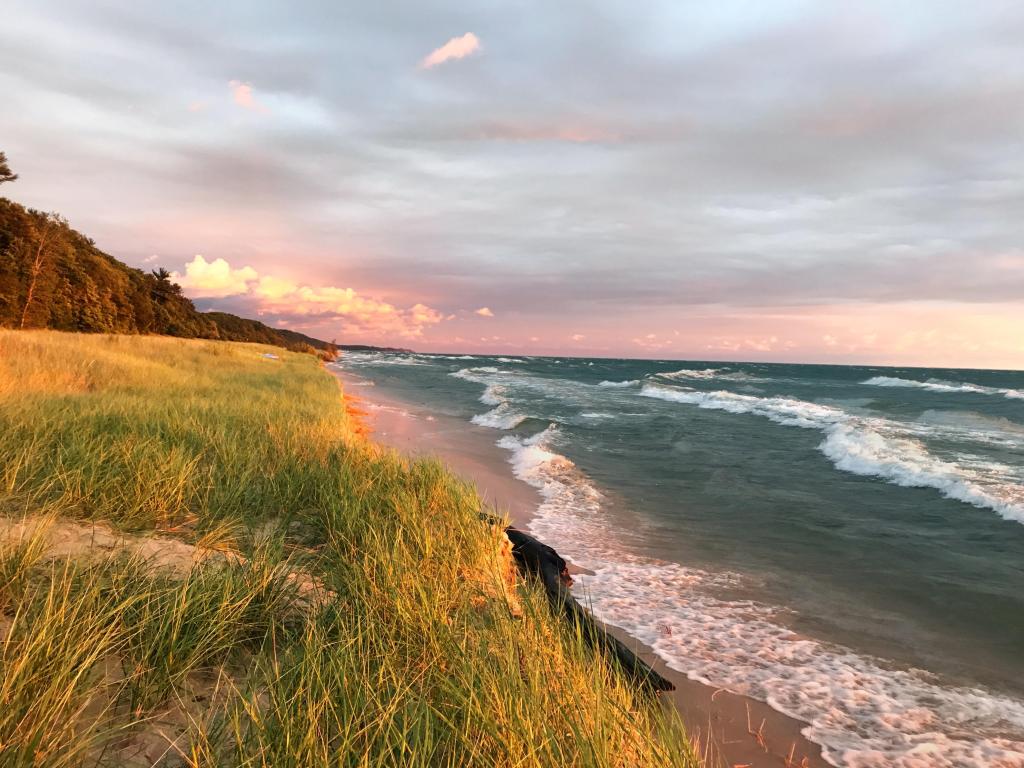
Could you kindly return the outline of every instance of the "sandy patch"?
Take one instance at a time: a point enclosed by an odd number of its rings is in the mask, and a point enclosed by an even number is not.
[[[42,560],[69,559],[99,559],[118,554],[139,557],[155,570],[183,578],[194,568],[204,564],[230,563],[244,564],[248,559],[233,549],[192,544],[169,536],[131,534],[119,531],[104,522],[81,522],[60,518],[31,516],[24,518],[0,517],[0,546],[15,546],[22,542],[39,541],[42,547]],[[332,596],[314,576],[300,569],[291,569],[285,576],[295,584],[301,606],[312,606],[322,603]]]

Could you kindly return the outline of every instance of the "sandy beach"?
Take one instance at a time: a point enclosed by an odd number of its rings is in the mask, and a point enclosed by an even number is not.
[[[475,483],[484,499],[518,526],[526,528],[539,502],[538,490],[513,476],[506,451],[496,445],[494,430],[471,424],[459,418],[429,411],[425,406],[391,397],[355,378],[333,371],[342,381],[347,395],[359,399],[372,439],[409,455],[439,457],[459,475]],[[723,765],[754,768],[782,766],[786,768],[827,766],[818,746],[808,741],[801,732],[807,724],[777,712],[764,703],[690,680],[685,674],[669,668],[649,647],[613,626],[608,629],[635,650],[645,660],[676,685],[676,691],[662,699],[666,705],[677,707],[692,736],[709,747]]]

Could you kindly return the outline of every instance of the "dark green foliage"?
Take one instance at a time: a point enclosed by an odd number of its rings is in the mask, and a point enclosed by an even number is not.
[[[47,328],[66,331],[131,334],[158,334],[182,337],[265,343],[333,358],[336,351],[334,345],[291,331],[276,330],[256,321],[220,312],[200,313],[184,295],[167,270],[161,268],[149,273],[129,267],[98,249],[92,241],[73,229],[60,216],[29,209],[0,197],[0,327],[21,328]],[[5,167],[0,154],[0,179]]]
[[[327,359],[336,359],[338,347],[332,343],[313,338],[295,331],[271,328],[258,321],[239,317],[228,313],[211,311],[203,314],[217,325],[221,338],[233,340],[282,346],[290,350],[316,354],[323,353]]]
[[[340,347],[333,342],[326,342],[295,331],[284,329],[275,329],[275,332],[285,340],[287,348],[295,350],[296,346],[309,346],[322,353],[324,352],[329,353],[332,359],[337,356]]]
[[[19,176],[11,171],[8,165],[7,159],[4,153],[0,151],[0,184],[15,181]]]

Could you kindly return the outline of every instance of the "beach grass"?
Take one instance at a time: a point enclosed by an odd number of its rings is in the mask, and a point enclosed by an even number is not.
[[[701,762],[674,715],[633,686],[552,616],[540,590],[515,580],[502,531],[481,523],[477,492],[434,461],[411,461],[362,437],[335,381],[313,357],[258,345],[151,337],[0,331],[0,516],[10,524],[0,552],[0,765],[368,766],[697,766]],[[149,548],[96,547],[67,532],[89,530],[108,526]],[[168,542],[191,544],[198,556],[184,568],[163,568],[151,555]]]

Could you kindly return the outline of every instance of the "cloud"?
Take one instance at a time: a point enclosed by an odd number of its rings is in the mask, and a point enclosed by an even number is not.
[[[822,4],[792,4],[781,14],[723,14],[715,3],[660,3],[638,16],[629,4],[599,0],[599,12],[582,15],[574,5],[528,1],[522,4],[321,4],[320,13],[250,13],[244,24],[223,24],[212,14],[193,13],[183,27],[176,4],[150,4],[132,15],[70,0],[14,0],[13,24],[0,24],[0,72],[19,72],[5,84],[4,142],[32,162],[14,191],[74,216],[74,224],[118,256],[140,265],[153,251],[180,268],[196,249],[260,268],[260,295],[215,300],[230,307],[285,306],[299,286],[371,286],[407,310],[418,301],[456,311],[464,323],[477,307],[517,305],[485,323],[513,339],[544,331],[545,351],[573,348],[572,327],[587,328],[587,346],[610,343],[616,352],[638,354],[649,330],[666,340],[682,320],[695,323],[670,347],[682,356],[724,339],[744,357],[782,358],[785,338],[798,340],[803,358],[853,359],[845,350],[865,333],[878,333],[877,356],[890,347],[891,320],[915,303],[914,327],[956,321],[976,344],[998,339],[999,349],[986,356],[955,343],[900,351],[903,360],[1023,366],[1020,326],[1024,271],[1018,212],[1024,208],[1024,153],[1019,152],[1024,86],[1019,49],[1024,13],[992,0],[921,18],[920,11],[869,0],[852,15],[887,19],[884,32],[850,29],[851,16]],[[460,30],[472,30],[487,49],[463,64],[443,45]],[[854,316],[857,307],[871,307],[860,325],[805,315],[813,306]],[[273,124],[239,131],[238,118],[258,120],[261,101],[273,110]],[[127,67],[112,39],[136,41],[141,54]],[[105,196],[67,179],[106,176]],[[271,268],[277,253],[295,254],[285,267]],[[62,43],[43,50],[32,42],[48,36]],[[66,109],[70,93],[89,109]],[[764,353],[744,346],[745,339],[773,349]],[[438,346],[444,323],[426,335]],[[117,162],[106,151],[116,138]]]
[[[743,344],[745,348],[761,352],[770,352],[778,342],[778,338],[775,336],[764,338],[748,338],[744,339]]]
[[[231,80],[228,84],[232,91],[233,99],[235,104],[246,109],[263,112],[267,111],[265,106],[257,101],[254,95],[251,83],[235,80]]]
[[[185,267],[185,275],[174,273],[174,277],[188,295],[198,298],[220,298],[242,294],[248,291],[250,283],[258,278],[257,271],[248,266],[237,269],[232,268],[222,257],[209,262],[201,255],[197,255]]]
[[[577,333],[570,336],[571,340],[576,341],[581,341],[585,339],[586,337],[582,334]]]
[[[494,317],[494,314],[490,308],[485,306],[478,309],[473,313],[483,317]]]
[[[383,300],[365,296],[350,288],[305,285],[272,275],[261,275],[251,267],[233,268],[225,259],[218,258],[209,263],[202,255],[197,255],[185,267],[185,275],[173,274],[188,296],[199,299],[222,299],[235,297],[234,310],[247,314],[254,314],[280,324],[298,327],[339,323],[344,331],[412,338],[421,336],[426,327],[442,322],[444,314],[422,303],[403,309]]]
[[[632,339],[632,343],[646,350],[660,350],[671,346],[674,342],[670,339],[659,340],[656,334],[649,333],[642,337],[636,337]]]
[[[257,288],[259,295],[263,298],[274,300],[284,298],[296,292],[299,288],[294,282],[287,280],[267,275],[265,275],[260,278]]]
[[[409,319],[415,326],[419,327],[440,323],[444,318],[444,314],[424,304],[416,303],[408,312]]]
[[[429,69],[453,59],[461,59],[479,50],[481,46],[479,39],[471,32],[458,37],[452,38],[442,46],[433,51],[420,62],[421,69]]]
[[[562,123],[553,124],[528,122],[520,123],[502,123],[490,122],[478,127],[472,127],[465,132],[466,138],[471,140],[521,142],[558,142],[583,144],[598,143],[615,143],[623,140],[623,136],[617,132],[598,125],[589,125],[585,123],[568,120]]]

